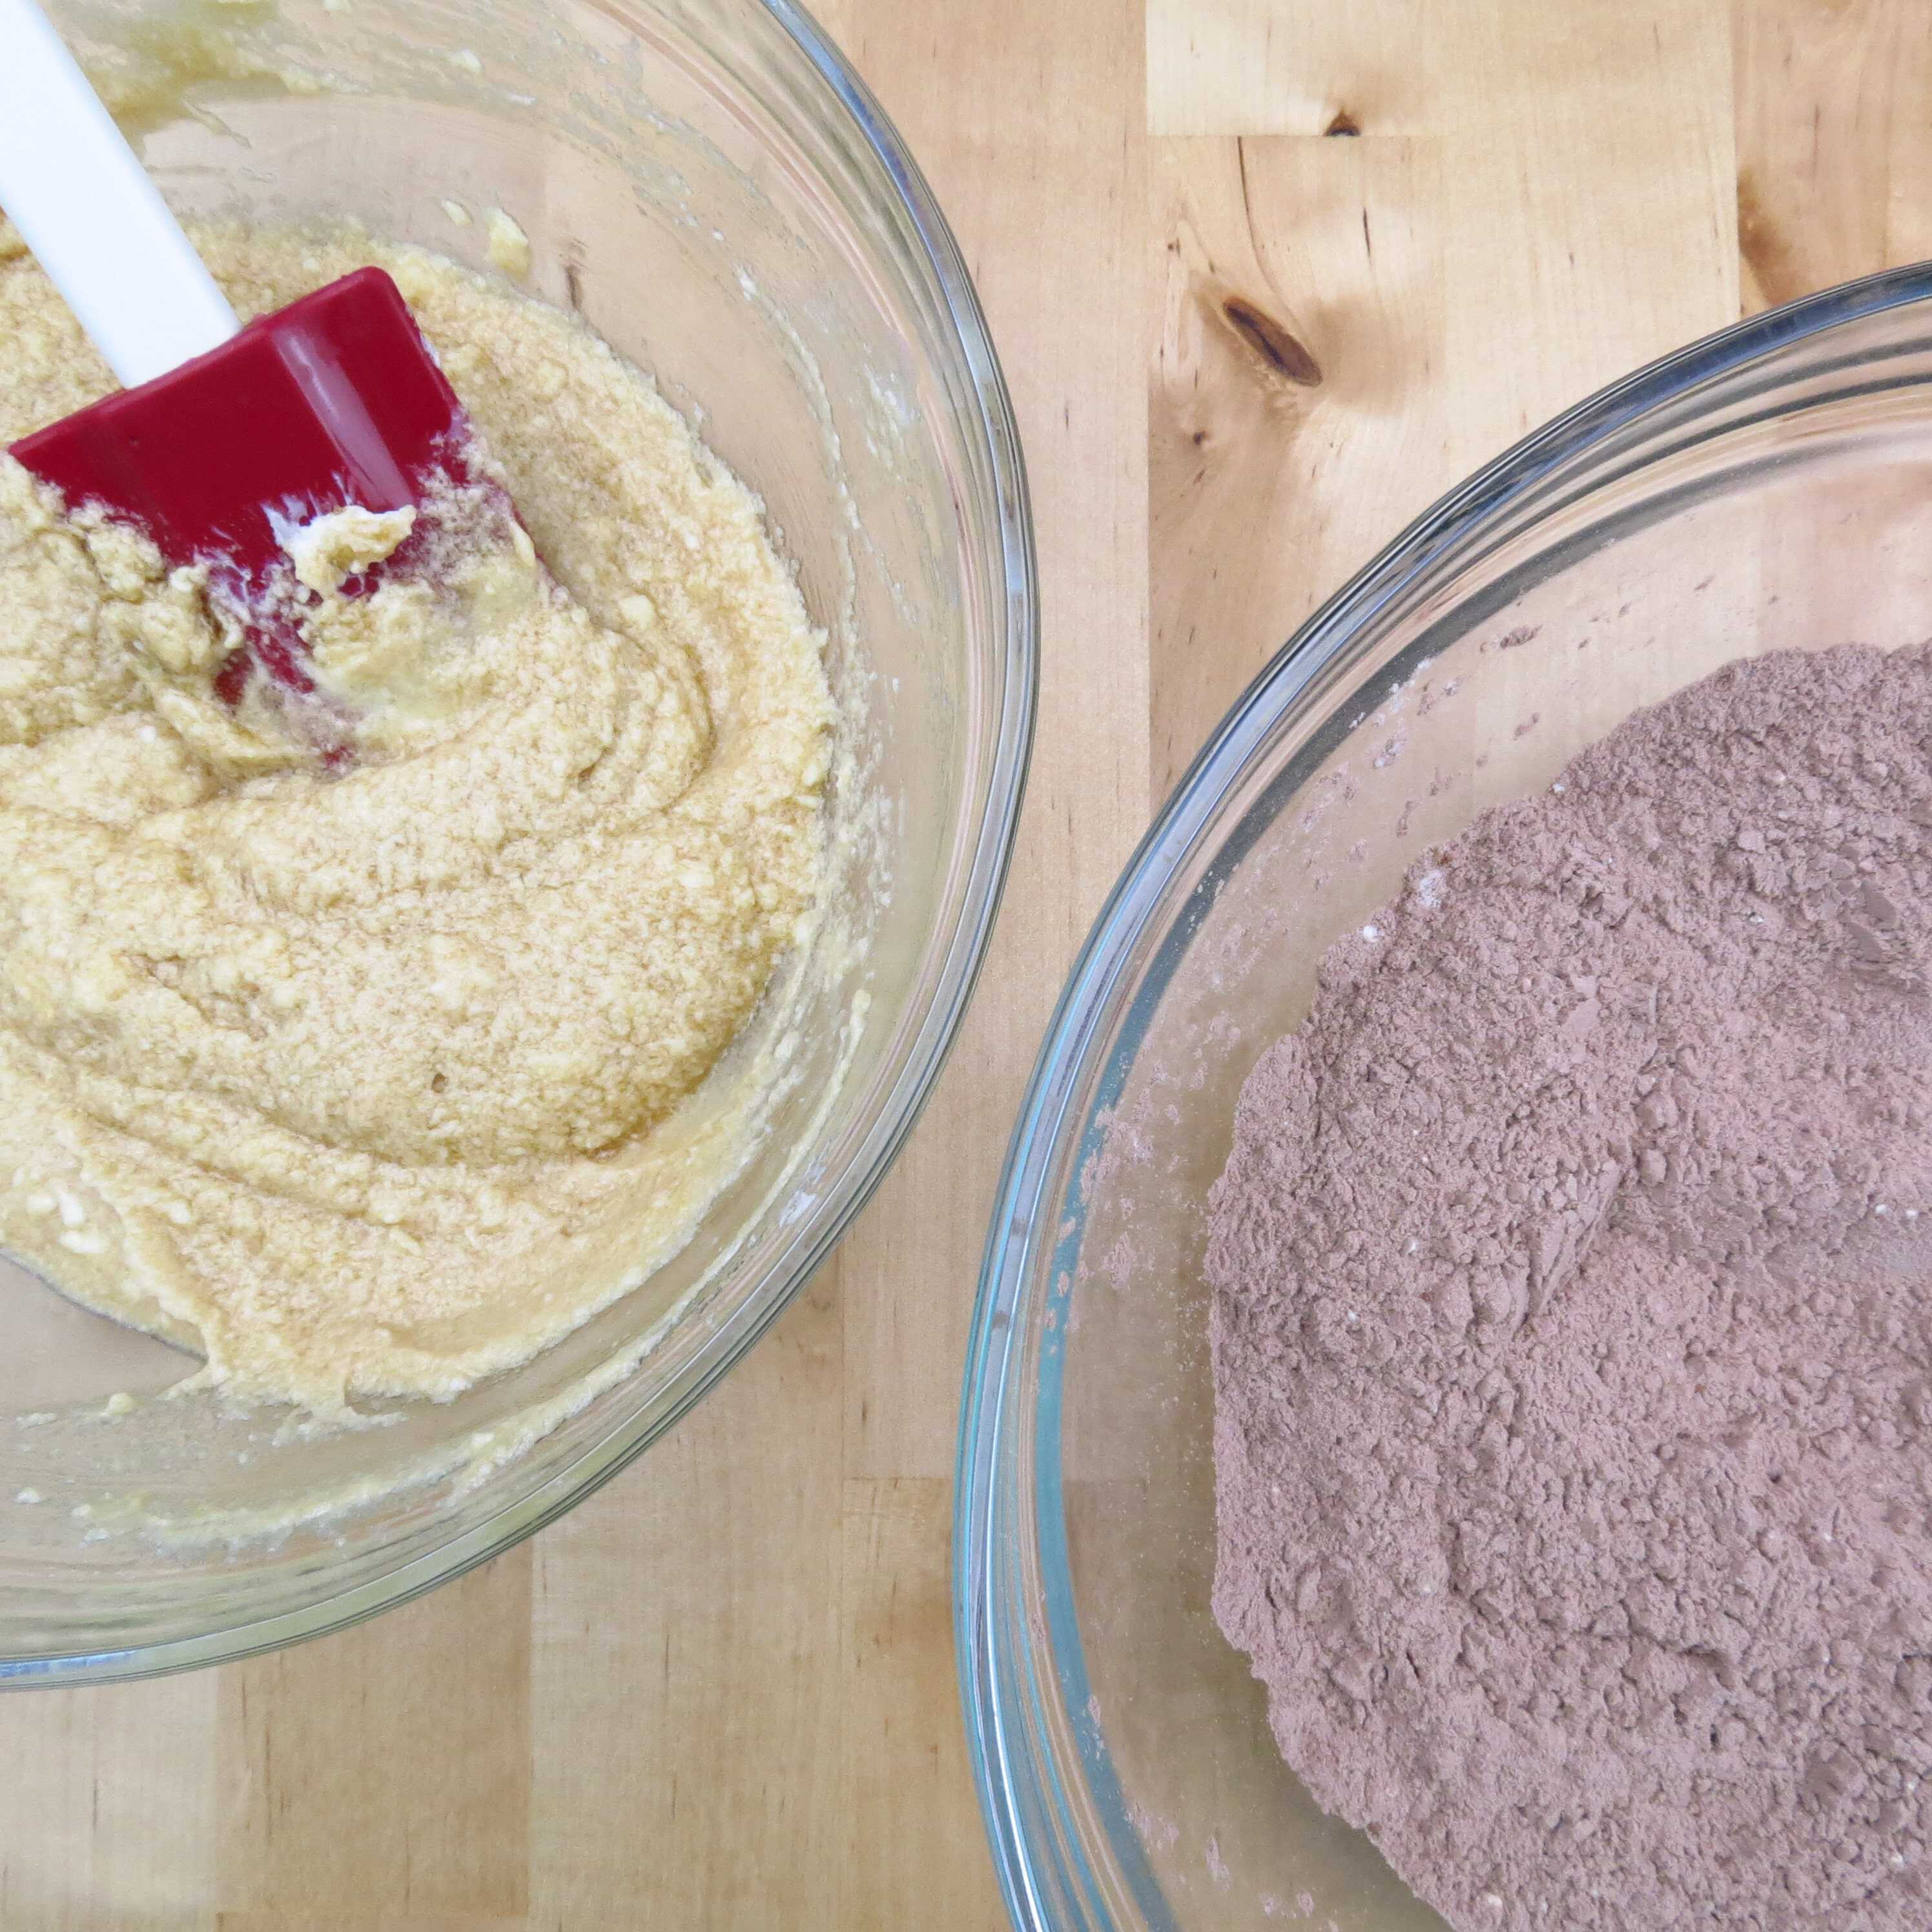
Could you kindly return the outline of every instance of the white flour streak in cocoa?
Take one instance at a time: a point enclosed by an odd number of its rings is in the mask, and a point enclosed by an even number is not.
[[[1537,799],[1500,808],[1417,865],[1400,898],[1330,953],[1311,1017],[1258,1063],[1240,1098],[1233,1154],[1211,1202],[1220,1552],[1215,1613],[1264,1682],[1281,1749],[1324,1807],[1369,1829],[1414,1890],[1468,1932],[1672,1932],[1680,1927],[1918,1932],[1931,1922],[1932,1423],[1932,653],[1844,648],[1744,662],[1628,722]]]

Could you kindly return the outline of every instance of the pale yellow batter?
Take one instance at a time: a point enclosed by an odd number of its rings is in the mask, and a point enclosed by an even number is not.
[[[370,260],[397,276],[529,528],[452,545],[435,571],[352,599],[340,579],[408,535],[407,520],[346,518],[286,536],[328,719],[352,756],[331,772],[308,707],[221,700],[212,682],[231,646],[200,583],[124,532],[70,520],[0,455],[0,1240],[74,1295],[196,1347],[232,1394],[328,1408],[357,1393],[446,1394],[537,1349],[611,1298],[688,1220],[731,1150],[730,1122],[676,1130],[816,904],[832,712],[815,633],[751,497],[641,377],[573,320],[434,257],[355,241],[216,230],[196,238],[244,314],[272,308]],[[69,412],[111,385],[38,270],[0,225],[0,442]]]

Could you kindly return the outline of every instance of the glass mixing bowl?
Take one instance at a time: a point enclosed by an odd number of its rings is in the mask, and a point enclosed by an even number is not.
[[[931,1085],[980,962],[1008,855],[1031,728],[1036,645],[1033,561],[1021,461],[1007,399],[962,261],[925,184],[872,99],[806,16],[778,0],[500,0],[487,8],[428,0],[169,0],[152,5],[56,0],[55,14],[130,125],[170,200],[184,213],[298,221],[344,218],[487,268],[490,212],[503,209],[530,237],[533,291],[580,313],[697,419],[710,446],[764,498],[827,644],[850,755],[835,783],[839,902],[867,944],[858,952],[827,940],[766,1004],[798,1037],[753,1154],[673,1261],[543,1357],[446,1405],[388,1405],[386,1426],[308,1440],[283,1416],[224,1418],[203,1398],[104,1406],[173,1384],[195,1365],[179,1354],[77,1310],[16,1269],[0,1287],[0,1678],[106,1678],[224,1658],[322,1630],[400,1600],[489,1556],[580,1498],[672,1423],[746,1348],[809,1275],[889,1164]]]
[[[1877,277],[1757,317],[1658,363],[1580,406],[1491,464],[1412,527],[1305,626],[1235,706],[1158,818],[1095,926],[1058,1005],[1016,1130],[989,1236],[968,1368],[956,1519],[956,1624],[968,1728],[997,1866],[1015,1923],[1025,1928],[1253,1928],[1276,1919],[1336,1932],[1442,1932],[1363,1836],[1319,1813],[1277,1755],[1249,1664],[1220,1636],[1208,1609],[1215,1538],[1202,1200],[1226,1160],[1236,1094],[1260,1052],[1304,1016],[1325,947],[1390,899],[1414,858],[1492,803],[1529,794],[1625,716],[1745,652],[1856,640],[1889,646],[1932,634],[1932,267]]]

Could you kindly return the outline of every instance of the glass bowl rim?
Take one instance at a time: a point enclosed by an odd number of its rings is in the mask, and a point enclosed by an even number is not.
[[[1008,874],[1029,766],[1037,703],[1040,634],[1036,556],[1023,453],[1009,389],[964,256],[923,172],[871,90],[810,14],[793,0],[750,0],[779,28],[890,184],[917,244],[918,267],[929,278],[975,410],[962,418],[961,433],[982,446],[997,514],[999,601],[994,640],[1003,646],[999,711],[987,758],[984,800],[952,931],[943,938],[932,998],[850,1163],[824,1194],[790,1266],[742,1304],[667,1405],[645,1418],[634,1418],[535,1490],[465,1532],[337,1597],[196,1636],[110,1651],[0,1660],[0,1689],[124,1682],[229,1662],[338,1630],[411,1600],[511,1548],[585,1499],[678,1422],[761,1336],[823,1263],[888,1172],[923,1110],[953,1044],[982,968]]]
[[[1584,398],[1504,450],[1418,516],[1299,626],[1233,703],[1154,816],[1089,928],[1050,1018],[1008,1145],[988,1224],[967,1352],[956,1461],[952,1570],[956,1660],[974,1783],[1007,1914],[1021,1932],[1061,1932],[1065,1922],[1049,1916],[1048,1872],[1022,1815],[1046,1806],[1083,1863],[1080,1829],[1052,1760],[1037,1761],[1030,1734],[1010,1704],[1022,1694],[1058,1697],[1066,1678],[1086,1682],[1075,1620],[1013,1614],[1010,1642],[1002,1613],[1025,1610],[996,1597],[992,1585],[1003,1486],[1038,1492],[1042,1462],[1058,1469],[1058,1392],[1044,1377],[1032,1401],[1048,1448],[1027,1468],[1004,1467],[1010,1397],[1028,1322],[1039,1318],[1031,1289],[1038,1250],[1062,1246],[1043,1195],[1095,1045],[1168,879],[1214,822],[1255,754],[1324,671],[1346,655],[1377,614],[1434,565],[1498,521],[1544,478],[1705,386],[1835,327],[1932,298],[1932,261],[1881,272],[1759,312],[1661,356]],[[1116,1775],[1097,1721],[1082,1726],[1082,1768],[1090,1808],[1120,1802]],[[1122,1876],[1129,1889],[1172,1924],[1153,1876],[1128,1856]],[[1037,1533],[1064,1572],[1064,1534],[1055,1508],[1042,1512]],[[1091,1872],[1079,1873],[1090,1907],[1100,1898]],[[1100,1906],[1078,1922],[1097,1927],[1114,1923]]]

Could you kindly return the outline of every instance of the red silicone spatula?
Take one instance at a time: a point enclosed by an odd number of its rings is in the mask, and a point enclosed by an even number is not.
[[[365,268],[243,328],[74,61],[33,0],[0,0],[0,204],[125,388],[11,445],[12,454],[76,507],[92,503],[145,530],[171,564],[206,564],[239,609],[248,610],[283,556],[277,530],[354,503],[379,512],[418,506],[434,471],[460,472],[466,422],[392,278]],[[250,676],[264,673],[298,692],[311,688],[297,631],[261,610],[248,618],[248,662],[224,669],[224,695],[238,698]]]

